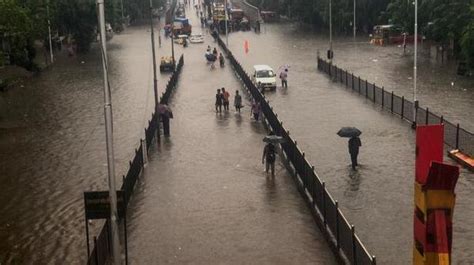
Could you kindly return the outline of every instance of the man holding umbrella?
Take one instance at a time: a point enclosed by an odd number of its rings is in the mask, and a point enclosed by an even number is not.
[[[270,134],[266,136],[263,140],[263,141],[267,143],[264,148],[262,158],[262,164],[266,163],[265,164],[265,171],[267,174],[270,168],[272,177],[274,177],[275,168],[276,154],[276,149],[275,144],[283,143],[284,139],[280,136],[275,135],[272,131]]]
[[[339,130],[337,134],[341,137],[343,137],[350,138],[348,143],[348,147],[350,155],[351,155],[352,169],[355,170],[357,165],[358,167],[357,158],[359,151],[359,147],[362,145],[359,136],[362,132],[360,130],[354,127],[344,127]]]
[[[356,170],[356,166],[358,166],[357,159],[358,154],[359,152],[359,148],[361,145],[361,141],[359,137],[358,136],[354,136],[349,139],[348,144],[349,152],[351,156],[352,168],[354,170]]]

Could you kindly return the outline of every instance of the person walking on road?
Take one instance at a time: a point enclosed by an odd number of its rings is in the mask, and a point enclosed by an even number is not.
[[[223,95],[221,94],[221,90],[219,89],[217,89],[216,98],[215,106],[216,110],[216,114],[217,112],[221,113],[222,111],[223,99]]]
[[[274,177],[275,168],[276,152],[274,144],[270,143],[267,143],[264,148],[262,158],[262,164],[266,163],[265,164],[265,171],[267,174],[270,168],[272,177]]]
[[[236,90],[234,100],[234,104],[236,112],[240,113],[240,109],[242,108],[242,99],[241,95],[240,95],[238,90]]]
[[[254,118],[257,122],[259,119],[261,108],[260,103],[255,101],[253,101],[251,109],[251,116],[252,114]]]
[[[227,92],[223,86],[222,91],[223,103],[224,109],[225,111],[229,111],[229,101],[230,95],[228,91]]]
[[[362,145],[361,142],[360,138],[357,136],[353,136],[355,137],[351,137],[348,143],[349,152],[351,157],[352,167],[353,170],[356,170],[356,168],[358,165],[357,158],[359,151],[359,147]]]
[[[282,88],[287,88],[287,83],[288,73],[288,69],[285,69],[285,70],[281,72],[279,77],[281,80]]]

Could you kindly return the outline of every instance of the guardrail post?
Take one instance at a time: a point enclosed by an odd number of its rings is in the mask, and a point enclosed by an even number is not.
[[[307,167],[303,166],[303,175],[302,177],[303,181],[303,185],[306,190],[307,186],[307,182],[306,184],[307,180],[306,182],[307,176],[306,168]],[[302,162],[304,163],[302,163],[304,166],[305,158],[305,153],[304,151],[302,155],[303,156],[303,160]]]
[[[347,89],[348,86],[348,72],[346,68],[345,73],[345,83]]]
[[[405,118],[404,117],[404,104],[405,100],[403,95],[402,97],[402,101],[401,112],[401,119]]]
[[[391,95],[391,112],[393,115],[393,107],[394,97],[394,93],[392,90]]]
[[[459,149],[459,137],[460,127],[459,122],[456,127],[456,149]]]
[[[361,80],[359,75],[358,77],[358,91],[359,95],[361,91]]]
[[[368,98],[368,82],[369,81],[365,80],[365,97]]]
[[[293,153],[293,165],[295,170],[294,174],[295,172],[295,177],[299,176],[298,175],[298,164],[296,160],[296,151],[298,150],[297,147],[297,142],[296,140],[294,141],[295,145],[295,149]]]
[[[351,225],[352,244],[353,255],[353,259],[354,265],[357,265],[357,259],[356,246],[355,227],[354,225]]]
[[[353,91],[354,89],[354,76],[352,72],[351,74],[351,87]]]
[[[313,177],[312,179],[312,191],[311,195],[312,193],[313,204],[313,208],[317,208],[316,201],[316,188],[315,181],[316,181]],[[315,167],[313,165],[311,168],[313,172],[315,171]]]
[[[377,84],[373,83],[373,101],[375,104],[376,100],[376,85]]]
[[[98,251],[97,242],[97,238],[95,235],[93,239],[94,245],[94,249],[96,250],[95,253],[95,257],[94,257],[96,265],[97,264],[99,264],[98,255],[99,249]]]
[[[338,202],[336,199],[335,203],[336,213],[336,245],[338,250],[340,249],[339,230],[339,215]]]
[[[382,88],[382,110],[384,107],[384,102],[385,100],[384,101],[385,95],[384,97],[385,91],[383,86]]]
[[[325,182],[323,182],[322,184],[323,190],[322,194],[321,192],[322,197],[323,211],[323,221],[326,228],[327,223],[326,220],[326,210],[325,197],[324,195],[326,191],[325,184]]]
[[[425,123],[427,126],[429,122],[429,108],[426,108]]]
[[[142,139],[140,139],[142,149],[143,165],[145,166],[147,163],[147,154],[146,141]]]

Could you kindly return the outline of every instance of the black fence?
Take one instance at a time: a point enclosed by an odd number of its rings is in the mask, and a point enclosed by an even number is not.
[[[395,95],[393,91],[386,91],[384,87],[380,87],[375,84],[362,79],[360,77],[339,68],[335,65],[332,65],[323,59],[318,58],[318,69],[324,72],[330,76],[335,80],[343,84],[346,88],[354,91],[370,100],[374,103],[379,105],[384,109],[398,115],[403,119],[412,123],[416,120],[416,124],[423,125],[444,123],[444,138],[445,144],[455,149],[458,149],[464,153],[472,157],[474,156],[474,134],[462,128],[459,124],[455,124],[445,120],[443,116],[437,115],[430,111],[429,108],[424,108],[419,106],[414,106],[413,102],[402,97]]]
[[[273,110],[269,103],[257,88],[240,64],[228,49],[219,37],[218,42],[226,54],[239,79],[240,79],[250,95],[262,105],[262,112],[270,128],[275,134],[283,137],[286,141],[281,144],[283,155],[295,174],[294,175],[297,186],[312,213],[314,218],[321,228],[338,257],[351,264],[364,265],[376,264],[375,256],[371,255],[364,246],[356,234],[354,226],[350,224],[338,206],[338,202],[331,195],[315,171],[314,167],[309,163],[305,156],[298,146],[296,141],[290,137],[290,132],[283,127],[283,122],[278,119],[278,115]]]
[[[129,163],[129,169],[127,173],[123,178],[123,183],[120,189],[124,191],[125,203],[125,207],[127,207],[133,192],[136,183],[144,166],[144,161],[145,157],[144,152],[148,151],[152,144],[153,140],[156,135],[158,127],[158,120],[155,113],[153,113],[150,121],[148,121],[148,126],[145,130],[145,141],[141,139],[138,149],[135,149],[135,154],[133,159]],[[112,249],[111,251],[110,229],[109,220],[107,220],[101,229],[98,236],[94,238],[94,245],[87,262],[88,265],[105,265],[109,259]],[[178,79],[184,63],[184,58],[182,54],[175,71],[172,75],[167,84],[165,92],[161,95],[160,104],[167,104],[170,97],[177,86]],[[146,142],[144,147],[143,142]]]

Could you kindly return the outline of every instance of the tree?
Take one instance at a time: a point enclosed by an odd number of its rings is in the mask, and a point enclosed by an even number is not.
[[[462,53],[467,63],[471,69],[474,69],[474,15],[474,1],[471,2],[470,9],[471,18],[470,21],[471,21],[464,29],[461,39],[461,47]]]
[[[58,26],[62,32],[72,35],[77,44],[79,51],[88,51],[91,43],[94,39],[97,27],[96,6],[94,1],[80,0],[57,0],[57,8],[58,12],[57,16]]]
[[[34,70],[35,66],[33,63],[33,59],[35,55],[35,51],[33,47],[33,33],[32,22],[29,16],[29,10],[20,6],[14,0],[4,0],[0,2],[0,34],[9,45],[9,52],[11,63],[27,68],[29,70]]]

